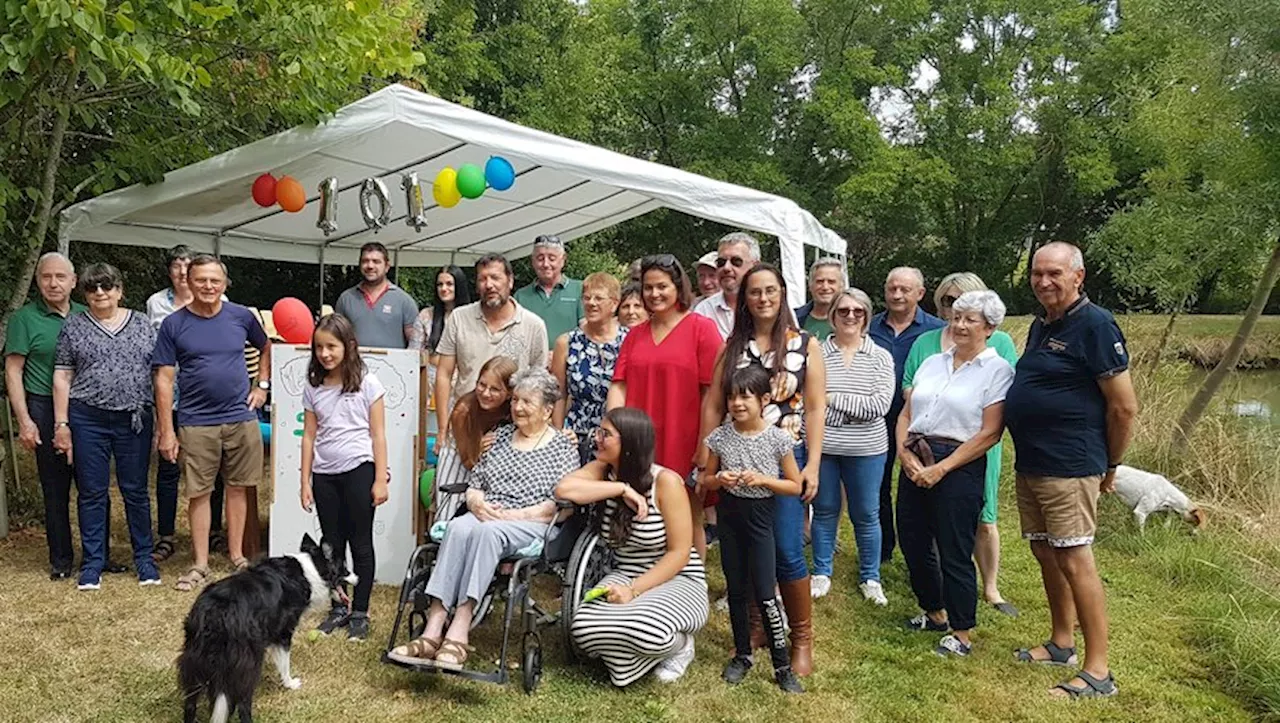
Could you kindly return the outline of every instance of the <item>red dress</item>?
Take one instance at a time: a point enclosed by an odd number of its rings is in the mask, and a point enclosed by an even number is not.
[[[615,367],[613,380],[626,383],[626,406],[641,409],[651,417],[655,428],[655,462],[686,478],[691,470],[700,430],[702,388],[711,384],[716,357],[723,343],[713,320],[690,312],[668,334],[660,344],[655,344],[649,322],[640,323],[630,331],[623,343]]]

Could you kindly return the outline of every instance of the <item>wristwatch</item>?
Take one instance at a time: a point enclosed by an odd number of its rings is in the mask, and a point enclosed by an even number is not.
[[[270,391],[271,385],[270,380],[258,380],[256,384],[257,388],[266,391]]]

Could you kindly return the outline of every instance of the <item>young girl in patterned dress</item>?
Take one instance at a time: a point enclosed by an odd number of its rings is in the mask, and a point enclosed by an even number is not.
[[[747,365],[730,371],[727,409],[732,421],[715,429],[705,441],[710,454],[701,480],[707,489],[722,489],[718,507],[722,567],[726,580],[735,653],[721,676],[730,684],[739,684],[753,665],[748,604],[751,598],[761,609],[777,685],[786,692],[804,692],[791,666],[780,608],[775,597],[776,573],[773,525],[774,495],[798,495],[801,491],[801,475],[794,456],[792,436],[765,421],[762,411],[770,400],[771,380],[769,372],[757,365]]]

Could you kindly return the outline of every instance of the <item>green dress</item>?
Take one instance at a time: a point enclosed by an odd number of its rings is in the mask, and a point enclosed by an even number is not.
[[[1002,461],[1002,442],[997,442],[986,454],[986,468],[984,490],[984,503],[980,519],[983,524],[993,524],[997,521],[998,501],[997,495]],[[912,345],[905,365],[902,386],[905,391],[912,387],[915,373],[926,358],[942,352],[941,342],[944,328],[924,332]],[[1006,332],[996,330],[988,340],[988,347],[992,348],[1012,366],[1016,366],[1018,356],[1013,340]]]

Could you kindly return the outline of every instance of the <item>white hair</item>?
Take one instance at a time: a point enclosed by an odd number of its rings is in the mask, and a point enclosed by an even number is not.
[[[826,268],[830,267],[839,269],[843,273],[845,266],[844,262],[837,258],[833,257],[822,257],[815,261],[812,265],[809,272],[809,279],[812,280],[815,276],[817,271],[822,268]]]
[[[979,311],[989,326],[996,329],[1003,321],[1006,313],[1006,307],[996,292],[988,290],[968,291],[960,295],[951,308],[953,314],[969,311]]]
[[[759,243],[754,237],[747,233],[743,232],[731,232],[721,237],[718,242],[717,248],[722,250],[725,246],[741,244],[748,248],[748,254],[752,261],[758,262],[761,258],[761,252]]]
[[[1046,244],[1035,252],[1037,254],[1047,249],[1052,249],[1056,250],[1063,249],[1068,250],[1070,255],[1069,260],[1069,270],[1074,271],[1083,270],[1085,267],[1082,253],[1079,247],[1071,243],[1060,241],[1054,241]]]
[[[545,368],[538,366],[533,366],[519,370],[511,377],[510,384],[513,394],[521,392],[535,392],[540,395],[543,405],[553,405],[560,400],[561,394],[559,383]]]
[[[52,251],[43,254],[39,258],[36,267],[36,274],[38,275],[45,264],[52,261],[60,261],[66,264],[73,275],[76,274],[74,265],[68,257],[61,253],[56,251]]]
[[[925,284],[923,273],[918,268],[907,266],[900,266],[892,269],[886,277],[886,283],[895,275],[901,273],[909,274],[914,277],[920,287],[923,288]]]

